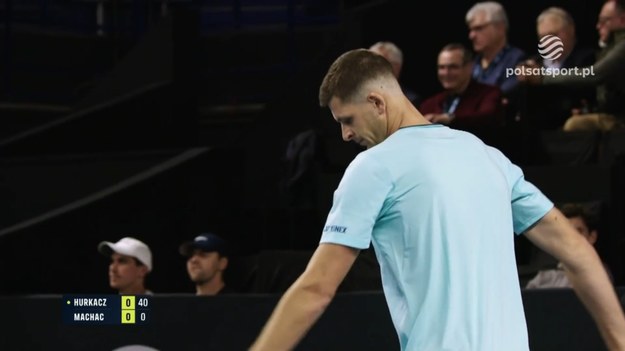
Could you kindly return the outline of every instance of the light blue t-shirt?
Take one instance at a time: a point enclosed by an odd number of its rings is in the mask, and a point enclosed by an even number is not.
[[[402,350],[505,351],[528,350],[528,338],[515,257],[513,232],[522,233],[546,214],[554,205],[535,186],[524,180],[522,171],[496,149],[486,145],[472,134],[437,125],[403,127],[379,145],[359,154],[348,167],[334,195],[333,205],[324,228],[321,243],[334,243],[365,250],[372,241],[380,266],[384,292]]]

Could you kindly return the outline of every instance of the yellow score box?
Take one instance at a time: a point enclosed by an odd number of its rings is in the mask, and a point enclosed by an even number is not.
[[[122,310],[121,315],[121,323],[124,324],[135,324],[135,311],[133,310]]]
[[[124,310],[134,310],[135,308],[135,296],[121,296],[121,309]]]
[[[121,296],[121,324],[135,324],[135,296]]]

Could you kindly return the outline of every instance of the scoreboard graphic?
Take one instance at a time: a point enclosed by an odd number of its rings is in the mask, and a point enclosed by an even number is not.
[[[63,295],[62,301],[63,307],[63,321],[65,324],[78,325],[140,325],[149,323],[151,302],[150,295]]]

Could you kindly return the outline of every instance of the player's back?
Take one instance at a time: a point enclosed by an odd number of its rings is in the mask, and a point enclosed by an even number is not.
[[[528,343],[515,259],[511,199],[512,179],[504,158],[471,134],[438,125],[403,127],[380,144],[359,156],[377,163],[388,171],[393,183],[373,230],[372,238],[381,267],[385,292],[392,317],[398,331],[402,348],[409,350],[527,350]]]

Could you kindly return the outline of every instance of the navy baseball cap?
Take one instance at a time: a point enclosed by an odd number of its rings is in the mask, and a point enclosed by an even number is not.
[[[215,234],[211,233],[205,233],[195,237],[192,241],[188,241],[183,243],[179,248],[179,253],[185,257],[189,257],[193,255],[194,251],[198,249],[207,252],[217,252],[222,255],[227,256],[229,252],[228,243],[223,239]]]

